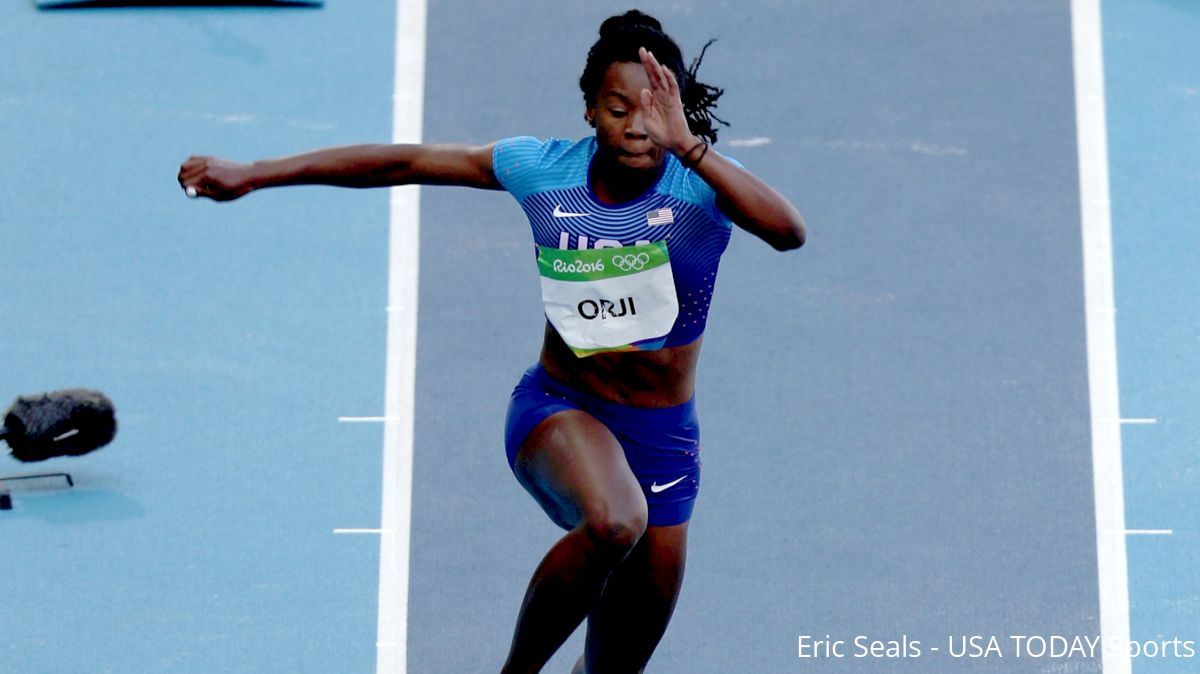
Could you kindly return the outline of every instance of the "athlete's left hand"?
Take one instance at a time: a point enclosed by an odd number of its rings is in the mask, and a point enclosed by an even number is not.
[[[684,112],[677,80],[673,72],[655,59],[654,55],[643,47],[639,49],[639,55],[650,82],[650,89],[644,89],[640,92],[644,127],[651,140],[656,144],[681,156],[700,141],[691,133]]]

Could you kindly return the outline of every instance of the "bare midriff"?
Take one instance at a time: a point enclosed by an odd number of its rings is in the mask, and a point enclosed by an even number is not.
[[[571,387],[608,401],[639,407],[661,408],[674,406],[690,401],[694,395],[695,373],[702,337],[688,344],[649,351],[625,351],[601,353],[581,358],[576,356],[564,342],[552,325],[547,322],[540,361],[547,373],[553,378]]]

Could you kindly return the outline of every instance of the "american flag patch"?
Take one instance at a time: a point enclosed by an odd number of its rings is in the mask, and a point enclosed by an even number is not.
[[[659,225],[670,224],[674,222],[673,215],[671,208],[667,207],[651,212],[647,213],[647,221],[648,225]]]

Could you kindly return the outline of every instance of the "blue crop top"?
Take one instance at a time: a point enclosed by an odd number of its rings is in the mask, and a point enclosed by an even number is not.
[[[690,343],[703,334],[720,260],[730,238],[732,223],[717,207],[715,191],[669,152],[657,183],[639,198],[616,205],[604,204],[597,199],[590,188],[589,171],[598,144],[594,137],[576,141],[554,139],[543,141],[530,137],[514,137],[497,142],[493,153],[494,172],[499,182],[520,204],[532,227],[534,242],[540,246],[577,249],[628,246],[666,239],[679,303],[679,316],[662,346],[677,346]]]

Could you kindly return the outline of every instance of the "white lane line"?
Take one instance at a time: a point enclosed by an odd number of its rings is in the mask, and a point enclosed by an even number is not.
[[[343,535],[370,534],[375,534],[394,533],[390,530],[377,528],[335,528],[333,531],[334,534]]]
[[[350,416],[341,416],[336,420],[341,423],[383,423],[389,421],[391,417],[383,416],[364,416],[360,417]]]
[[[1157,424],[1157,418],[1123,418],[1119,420],[1121,424],[1144,425],[1148,425]]]
[[[417,327],[420,192],[417,186],[391,187],[390,194],[386,380],[385,393],[377,644],[377,674],[407,674],[408,603],[412,493],[413,429]],[[426,0],[397,0],[393,106],[392,143],[419,143],[422,137],[426,39]]]
[[[1126,535],[1173,535],[1174,531],[1170,529],[1132,529],[1124,531]]]
[[[1119,402],[1112,259],[1111,220],[1100,0],[1071,0],[1071,10],[1085,294],[1087,350],[1097,548],[1100,624],[1103,644],[1128,644],[1130,639],[1129,603]],[[1126,648],[1104,648],[1101,667],[1106,674],[1132,674],[1130,650]]]

